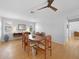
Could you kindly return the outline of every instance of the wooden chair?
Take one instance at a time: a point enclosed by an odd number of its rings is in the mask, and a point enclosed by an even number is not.
[[[51,35],[48,35],[44,37],[42,41],[37,44],[40,44],[36,46],[38,46],[37,51],[40,47],[41,51],[44,51],[45,55],[44,53],[45,56],[45,59],[46,59],[47,51],[48,49],[50,52],[50,57],[52,54],[52,46],[51,42],[52,44],[51,40],[51,38],[52,40]],[[42,45],[44,48],[41,48]]]
[[[22,34],[22,47],[24,47],[24,31]]]
[[[52,40],[51,35],[47,35],[46,38],[46,49],[49,49],[50,51],[50,57],[52,54],[52,42],[51,38]]]
[[[30,42],[29,35],[28,33],[23,33],[22,38],[23,36],[22,41],[22,45],[25,51],[26,49],[28,54],[28,56],[31,50],[31,48],[34,48],[36,44],[34,42],[33,44],[31,40]]]
[[[22,33],[22,46],[24,49],[25,50],[26,50],[26,46],[29,46],[29,34],[27,33]]]

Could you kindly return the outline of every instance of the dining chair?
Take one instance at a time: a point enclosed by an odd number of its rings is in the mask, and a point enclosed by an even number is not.
[[[22,32],[22,46],[24,49],[25,50],[26,50],[26,46],[29,46],[29,34],[24,32],[23,34]]]
[[[51,38],[52,40],[51,35],[46,35],[48,36],[43,37],[41,42],[40,40],[38,44],[37,46],[38,46],[37,50],[41,49],[41,51],[44,51],[45,59],[46,59],[47,53],[48,55],[47,50],[51,51],[50,52],[50,57],[52,54],[52,43]]]
[[[24,31],[22,34],[22,46],[24,49]]]
[[[51,35],[47,35],[46,38],[46,49],[49,49],[50,51],[50,57],[52,54],[52,42],[51,38],[52,40]]]
[[[23,33],[23,34],[22,38],[23,37],[22,41],[22,45],[24,49],[24,52],[26,49],[29,56],[30,50],[32,53],[32,49],[35,49],[36,45],[36,43],[32,43],[34,42],[29,39],[29,34],[27,33]],[[36,53],[35,52],[35,54],[36,54]]]

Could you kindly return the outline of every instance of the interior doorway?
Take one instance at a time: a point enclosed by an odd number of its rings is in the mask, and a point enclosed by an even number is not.
[[[79,46],[79,19],[75,19],[71,20],[68,20],[67,30],[68,32],[68,43],[72,45]]]
[[[71,40],[71,38],[77,39],[77,37],[79,37],[79,21],[73,21],[75,22],[69,21],[68,22],[68,36]],[[79,39],[79,38],[78,38],[78,39]]]

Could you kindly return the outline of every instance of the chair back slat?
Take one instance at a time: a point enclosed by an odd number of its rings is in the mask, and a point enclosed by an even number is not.
[[[23,33],[22,34],[22,48],[23,46],[25,51],[27,45],[28,47],[29,45],[29,34],[25,32]]]
[[[47,35],[46,38],[46,46],[49,47],[51,46],[51,38],[52,40],[51,35]]]

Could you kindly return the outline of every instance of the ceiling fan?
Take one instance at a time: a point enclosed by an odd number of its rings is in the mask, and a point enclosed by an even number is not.
[[[40,8],[36,10],[41,10],[45,8],[50,8],[54,11],[56,12],[58,9],[50,5],[55,1],[53,0],[48,0],[47,3],[48,3],[47,6],[45,6],[41,8]],[[34,13],[36,11],[31,11],[31,13]]]

